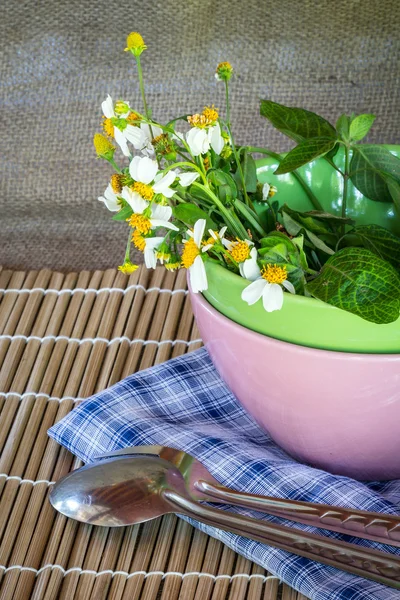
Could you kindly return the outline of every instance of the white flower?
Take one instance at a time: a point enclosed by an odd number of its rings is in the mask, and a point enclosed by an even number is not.
[[[136,149],[141,149],[145,144],[145,133],[139,128],[129,124],[122,130],[114,124],[114,131],[113,129],[114,138],[120,147],[124,155],[128,157],[131,155],[127,143],[128,139]],[[109,119],[117,118],[118,119],[124,119],[129,115],[130,109],[125,113],[116,115],[112,98],[109,94],[104,102],[102,102],[102,108],[104,116]]]
[[[193,293],[197,293],[206,290],[208,286],[207,278],[204,263],[201,254],[201,245],[206,224],[206,219],[198,219],[195,224],[193,232],[189,231],[188,232],[190,239],[184,241],[184,247],[182,255],[182,265],[189,270],[190,282]]]
[[[115,212],[119,210],[120,210],[121,206],[118,202],[118,198],[116,194],[114,192],[112,188],[111,184],[109,184],[106,189],[104,193],[104,196],[99,196],[98,200],[104,203],[108,209],[109,210]]]
[[[179,183],[182,187],[187,187],[191,185],[199,176],[199,173],[195,172],[187,172],[183,173],[179,173],[178,175]]]
[[[161,245],[164,240],[164,237],[152,237],[150,238],[146,238],[145,240],[144,259],[146,267],[156,269],[157,260],[156,256],[158,247]]]
[[[249,240],[243,240],[231,241],[223,239],[223,243],[224,245],[232,255],[234,259],[239,265],[239,270],[241,276],[252,281],[260,277],[260,270],[257,261],[257,251],[253,243]]]
[[[172,211],[171,207],[162,205],[155,203],[151,204],[145,200],[137,193],[124,186],[121,195],[128,203],[131,207],[134,213],[131,218],[131,222],[132,226],[136,226],[139,231],[145,234],[153,228],[161,227],[178,231],[179,228],[169,222],[172,216]],[[141,217],[140,220],[134,217]]]
[[[227,227],[225,226],[221,228],[219,232],[215,232],[211,229],[208,230],[208,231],[210,235],[214,240],[214,242],[211,242],[202,247],[202,252],[206,252],[213,246],[215,242],[220,242],[224,244],[226,240],[224,239],[224,235],[227,229]]]
[[[208,133],[205,129],[201,129],[194,126],[186,135],[186,140],[191,152],[193,156],[199,156],[200,154],[204,154],[208,152],[210,148],[210,141]]]
[[[169,170],[163,177],[162,173],[158,173],[158,166],[157,161],[153,160],[148,157],[143,157],[135,156],[132,160],[129,166],[129,171],[132,178],[137,182],[145,185],[149,189],[145,190],[143,187],[143,193],[148,192],[148,199],[151,199],[153,194],[163,194],[166,198],[171,198],[175,192],[169,187],[175,180],[178,174],[173,170]]]
[[[193,156],[198,156],[201,154],[206,154],[209,150],[211,146],[216,154],[220,154],[225,144],[225,142],[221,134],[221,130],[218,122],[215,126],[212,126],[207,129],[206,128],[192,127],[186,136],[187,143]]]
[[[255,280],[242,291],[241,298],[250,305],[255,304],[261,297],[264,309],[269,313],[282,308],[284,297],[282,286],[287,289],[290,293],[295,294],[295,289],[292,283],[287,280],[286,269],[275,265],[267,265]],[[271,279],[276,282],[271,283]]]

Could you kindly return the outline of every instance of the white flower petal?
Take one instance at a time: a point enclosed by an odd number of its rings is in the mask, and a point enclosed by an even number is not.
[[[201,246],[201,242],[204,235],[204,232],[206,224],[206,220],[204,219],[198,219],[195,224],[194,227],[193,235],[194,241],[197,247],[200,248]]]
[[[153,203],[151,209],[151,217],[155,219],[160,219],[165,221],[169,221],[172,215],[172,208],[169,206],[164,206],[157,204]]]
[[[178,175],[179,180],[179,184],[183,187],[187,187],[191,185],[199,176],[199,173],[191,172],[187,172]]]
[[[279,284],[273,283],[275,284],[266,283],[262,296],[264,309],[268,312],[272,312],[281,309],[283,304],[283,292],[282,288]]]
[[[177,231],[180,229],[173,224],[167,221],[162,220],[158,219],[150,219],[151,225],[154,227],[161,227]]]
[[[132,178],[136,181],[138,180],[138,165],[142,157],[136,156],[131,160],[129,167],[129,172]]]
[[[265,286],[269,284],[261,277],[253,282],[242,291],[241,298],[250,305],[254,304],[260,299],[263,294]]]
[[[127,125],[123,132],[124,136],[129,142],[133,144],[134,148],[140,151],[146,143],[145,136],[142,130],[138,127],[130,125]]]
[[[210,143],[208,135],[205,130],[194,127],[188,132],[187,137],[187,143],[193,156],[198,156],[207,152],[210,147]]]
[[[153,135],[151,133],[149,124],[145,123],[141,123],[140,128],[144,134],[147,143],[153,141],[151,140],[157,137],[163,133],[163,130],[159,127],[155,125],[151,125],[151,128]]]
[[[218,236],[219,234],[219,239],[220,237],[221,241],[224,236],[226,232],[227,228],[227,226],[223,226],[220,230]]]
[[[112,99],[110,95],[107,95],[107,96],[106,100],[102,102],[102,111],[106,118],[111,118],[115,116],[113,103]]]
[[[146,201],[136,192],[131,191],[128,187],[124,187],[121,193],[121,195],[128,203],[131,207],[134,212],[140,214],[148,207],[148,202]]]
[[[252,257],[251,257],[239,265],[240,272],[242,277],[251,281],[255,281],[256,279],[260,277],[260,269],[258,265],[256,260]]]
[[[268,196],[270,189],[270,184],[266,183],[263,186],[262,190],[262,194],[263,200],[265,200],[269,197]]]
[[[290,282],[290,281],[286,280],[282,282],[282,284],[290,293],[294,294],[296,293],[294,285]]]
[[[117,197],[112,188],[111,184],[109,184],[106,189],[104,193],[104,196],[99,197],[98,200],[104,203],[108,209],[109,210],[115,212],[119,210],[120,209],[120,205],[117,200]]]
[[[137,163],[137,181],[142,183],[147,184],[151,183],[154,179],[156,175],[158,170],[158,166],[157,161],[152,160],[148,157],[141,157]]]
[[[171,197],[175,192],[168,187],[175,181],[176,177],[176,172],[172,170],[168,172],[152,186],[155,193],[161,193],[167,197]]]
[[[225,144],[225,142],[221,134],[220,126],[218,122],[214,127],[210,128],[209,133],[209,138],[211,146],[216,154],[220,154]]]
[[[213,247],[213,244],[206,244],[206,245],[202,247],[202,252],[204,253],[208,251],[209,249]]]
[[[198,255],[195,259],[192,265],[189,269],[190,277],[190,281],[193,293],[197,293],[202,291],[207,290],[208,286],[207,278],[204,263],[200,255]]]
[[[116,142],[117,142],[121,149],[124,155],[125,156],[129,157],[131,154],[128,147],[126,139],[122,131],[121,131],[116,127],[114,127],[114,137]]]

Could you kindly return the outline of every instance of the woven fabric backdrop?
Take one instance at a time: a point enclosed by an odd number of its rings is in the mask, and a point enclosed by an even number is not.
[[[400,84],[400,13],[396,0],[305,0],[296,3],[291,0],[243,0],[131,1],[111,3],[105,0],[26,0],[2,3],[0,10],[1,86],[0,225],[0,264],[15,268],[53,267],[59,269],[104,268],[120,264],[125,248],[125,226],[111,221],[108,211],[96,201],[108,183],[109,166],[96,159],[91,139],[101,120],[101,103],[107,93],[130,100],[132,105],[141,107],[133,57],[123,52],[126,34],[135,29],[142,33],[149,49],[142,57],[149,103],[155,118],[162,120],[198,110],[210,102],[223,109],[223,87],[214,80],[214,70],[219,61],[230,60],[237,72],[232,92],[234,130],[238,142],[266,145],[279,152],[289,147],[284,137],[272,130],[258,115],[259,97],[311,109],[334,121],[341,112],[374,112],[378,117],[369,141],[399,143]]]

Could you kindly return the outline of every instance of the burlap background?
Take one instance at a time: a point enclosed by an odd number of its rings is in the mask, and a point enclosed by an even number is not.
[[[223,108],[222,89],[212,76],[216,65],[220,60],[230,60],[238,74],[232,91],[234,128],[239,141],[265,145],[281,151],[288,147],[283,137],[269,129],[258,115],[258,97],[312,109],[331,119],[346,111],[372,111],[379,117],[369,139],[375,142],[399,142],[399,101],[400,11],[396,0],[297,0],[248,0],[158,1],[48,0],[10,0],[0,8],[1,84],[1,122],[0,263],[9,267],[70,269],[103,268],[119,264],[125,249],[125,227],[111,221],[108,211],[96,201],[108,182],[109,167],[96,159],[91,141],[101,119],[100,104],[107,93],[127,99],[141,108],[133,59],[123,51],[126,33],[139,29],[149,47],[143,58],[148,97],[154,116],[161,119],[199,109],[212,102]]]

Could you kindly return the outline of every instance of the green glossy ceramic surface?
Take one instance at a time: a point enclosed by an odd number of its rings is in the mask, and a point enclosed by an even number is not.
[[[206,266],[209,285],[208,290],[202,294],[212,306],[232,320],[256,332],[281,340],[309,347],[340,351],[362,353],[400,353],[400,318],[394,323],[379,325],[367,321],[357,316],[314,299],[286,293],[282,310],[271,313],[264,311],[261,300],[251,307],[241,300],[241,292],[249,283],[244,279],[211,262],[207,262]],[[320,158],[299,170],[325,209],[336,214],[340,214],[342,178],[327,162]],[[348,201],[348,215],[353,218],[360,224],[375,223],[386,227],[400,236],[400,220],[394,212],[393,205],[388,203],[376,203],[366,198],[351,186]],[[306,211],[314,209],[311,202],[299,183],[290,175],[274,176],[273,172],[277,165],[276,161],[268,158],[258,161],[258,176],[262,183],[268,182],[278,187],[278,192],[274,199],[278,200],[280,205],[287,203],[293,208]],[[400,146],[385,146],[392,151],[400,157]],[[337,156],[334,161],[340,166],[342,156]]]

